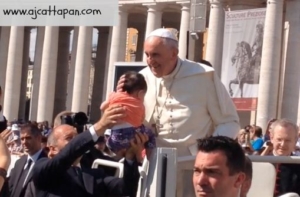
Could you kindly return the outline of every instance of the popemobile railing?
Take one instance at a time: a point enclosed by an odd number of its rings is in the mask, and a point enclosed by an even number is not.
[[[157,197],[170,197],[170,195],[175,196],[176,190],[176,176],[176,170],[178,165],[184,165],[184,168],[192,170],[194,166],[195,156],[176,157],[176,149],[166,148],[157,148],[153,155],[149,160],[145,160],[143,164],[139,169],[141,176],[137,197],[148,197],[153,195]],[[273,197],[276,178],[276,170],[274,164],[279,163],[287,163],[300,164],[300,157],[294,156],[286,157],[288,156],[269,156],[247,155],[252,162],[253,168],[252,184],[247,197],[255,197],[259,196],[266,197]],[[104,165],[114,167],[118,169],[117,177],[122,177],[123,173],[122,162],[108,162],[101,160],[96,160],[93,166],[94,168],[100,165]]]

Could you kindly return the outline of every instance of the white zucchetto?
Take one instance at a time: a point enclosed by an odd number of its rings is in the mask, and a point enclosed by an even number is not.
[[[176,37],[170,30],[162,28],[158,28],[160,29],[157,29],[151,32],[146,38],[147,40],[150,37],[154,36],[158,37],[171,39],[177,41],[178,41]]]

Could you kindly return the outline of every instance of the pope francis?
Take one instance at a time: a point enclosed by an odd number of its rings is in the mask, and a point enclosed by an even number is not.
[[[141,71],[145,78],[148,86],[144,101],[146,111],[145,124],[155,128],[157,136],[157,146],[164,147],[172,147],[177,148],[178,156],[196,155],[197,152],[196,139],[211,135],[224,135],[233,138],[237,136],[240,127],[239,120],[235,107],[224,86],[214,71],[213,67],[191,61],[178,58],[178,42],[176,37],[167,29],[157,29],[149,34],[145,39],[144,50],[147,60],[148,67]],[[177,174],[177,197],[191,197],[195,196],[192,184],[192,171],[184,168],[185,165],[179,165],[179,171]],[[183,182],[185,187],[181,187]]]

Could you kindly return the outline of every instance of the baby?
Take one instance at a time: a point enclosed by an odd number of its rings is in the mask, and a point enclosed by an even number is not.
[[[115,125],[111,130],[111,134],[107,141],[107,145],[112,151],[116,153],[122,149],[126,149],[130,146],[130,142],[135,136],[136,132],[146,133],[149,137],[149,141],[145,144],[146,152],[149,152],[146,150],[152,149],[156,147],[155,137],[153,132],[148,128],[143,125],[143,123],[145,116],[145,108],[143,104],[144,99],[147,89],[147,85],[143,75],[139,74],[140,73],[130,71],[130,72],[125,73],[125,79],[123,88],[123,92],[115,92],[111,93],[107,101],[103,102],[101,106],[101,110],[105,110],[107,108],[111,105],[122,105],[126,110],[127,116],[123,119],[122,123]]]

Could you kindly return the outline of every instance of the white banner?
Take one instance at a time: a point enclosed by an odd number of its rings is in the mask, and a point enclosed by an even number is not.
[[[114,26],[118,25],[118,0],[76,0],[13,0],[0,0],[0,26]]]
[[[262,9],[256,9],[236,11],[229,11],[225,13],[224,39],[223,48],[222,70],[221,79],[233,99],[236,98],[241,101],[241,97],[247,100],[252,99],[257,99],[258,95],[258,88],[262,49],[264,26],[266,11],[265,7]]]

